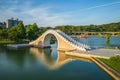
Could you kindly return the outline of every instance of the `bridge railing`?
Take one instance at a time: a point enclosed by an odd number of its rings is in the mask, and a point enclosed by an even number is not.
[[[69,41],[63,37],[62,37],[67,43],[73,46],[78,49],[86,51],[86,50],[83,46],[79,46],[79,45]]]
[[[67,40],[68,40],[68,44],[69,42],[70,44],[79,48],[83,48],[82,49],[84,48],[87,49],[91,49],[88,45],[84,44],[81,43],[73,39],[61,31],[59,30],[57,30],[58,33]]]

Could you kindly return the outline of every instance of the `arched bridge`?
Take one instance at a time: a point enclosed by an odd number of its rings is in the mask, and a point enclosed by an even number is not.
[[[59,30],[47,30],[47,31],[43,33],[40,37],[33,41],[28,44],[35,46],[41,47],[45,48],[43,47],[50,47],[50,41],[52,36],[54,35],[57,40],[58,45],[57,49],[60,50],[60,49],[69,50],[75,50],[76,49],[77,50],[86,51],[91,49],[89,46],[78,42],[67,35],[61,31]]]

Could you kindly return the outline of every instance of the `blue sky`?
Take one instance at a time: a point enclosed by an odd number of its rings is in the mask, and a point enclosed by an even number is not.
[[[37,23],[39,27],[43,27],[49,26],[53,27],[59,25],[81,25],[98,24],[104,24],[114,22],[120,22],[120,0],[0,0],[0,20],[1,22],[6,20],[7,19],[12,17],[17,18],[18,18],[21,20],[23,20],[25,25],[30,24]]]

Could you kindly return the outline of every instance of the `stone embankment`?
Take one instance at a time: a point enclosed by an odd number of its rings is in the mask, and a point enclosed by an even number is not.
[[[110,58],[112,56],[120,55],[120,50],[106,49],[97,49],[99,50],[88,51],[90,52],[85,52],[81,51],[83,52],[74,50],[69,51],[65,51],[65,52],[67,55],[79,57],[91,60],[93,62],[107,73],[116,80],[120,80],[120,74],[111,68],[109,67],[98,59],[96,58]]]

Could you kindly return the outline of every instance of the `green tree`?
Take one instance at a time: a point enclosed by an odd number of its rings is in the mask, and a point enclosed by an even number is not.
[[[24,39],[25,37],[25,29],[23,23],[19,23],[17,26],[18,36],[19,39]]]
[[[116,23],[105,24],[99,25],[92,25],[94,24],[90,25],[80,26],[66,25],[61,26],[57,26],[53,29],[59,29],[66,33],[74,32],[78,31],[76,32],[81,31],[94,32],[107,32],[105,31],[110,32],[117,32],[115,31],[120,32],[120,22],[118,22]]]
[[[52,28],[46,27],[40,27],[39,30],[38,36],[42,35],[43,33],[49,29],[53,29]]]
[[[36,23],[32,24],[34,25],[28,25],[26,28],[26,36],[29,40],[33,40],[37,38],[38,37],[39,29]]]
[[[10,40],[14,40],[14,41],[18,42],[18,36],[19,34],[17,30],[17,26],[13,26],[13,27],[9,29],[8,33],[8,37]]]
[[[106,45],[109,45],[110,43],[110,35],[106,35],[105,37],[105,41]]]
[[[9,29],[8,34],[9,39],[13,40],[17,42],[21,41],[20,40],[25,38],[25,31],[23,23],[19,23],[18,25],[14,26]]]
[[[8,33],[6,29],[0,29],[0,38],[3,39],[7,39]]]

